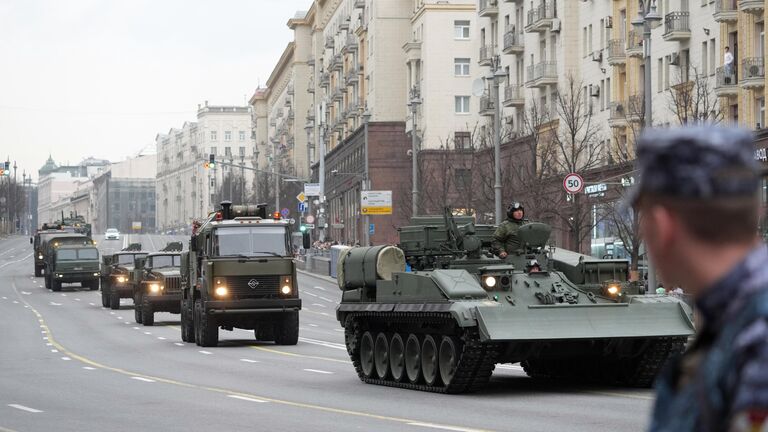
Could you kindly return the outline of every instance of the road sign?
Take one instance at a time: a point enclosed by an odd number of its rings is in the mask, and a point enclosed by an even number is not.
[[[315,225],[310,223],[306,223],[303,225],[307,228],[311,229],[315,228]]]
[[[288,208],[283,208],[280,212],[283,218],[287,218],[289,216],[290,212]]]
[[[306,212],[306,205],[304,202],[300,202],[298,205],[298,210],[301,214],[302,213]]]
[[[583,179],[579,174],[575,173],[571,173],[566,175],[563,181],[563,185],[565,190],[569,193],[574,194],[578,193],[582,191],[584,187],[584,183]]]
[[[303,202],[306,201],[306,197],[304,193],[305,192],[300,192],[296,197],[296,198],[299,202]]]
[[[142,228],[142,222],[140,221],[133,221],[132,224],[132,230],[141,230]]]
[[[307,224],[313,224],[315,221],[315,217],[311,215],[307,215],[309,216],[306,216],[305,220]]]
[[[320,184],[318,183],[306,183],[304,186],[304,193],[307,197],[316,196],[320,196]]]
[[[374,235],[375,233],[375,224],[371,223],[370,225],[369,223],[369,235]]]
[[[392,214],[392,191],[361,191],[361,213],[364,215],[387,215]]]

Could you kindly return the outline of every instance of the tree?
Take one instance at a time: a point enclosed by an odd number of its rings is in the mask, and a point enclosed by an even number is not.
[[[723,113],[719,104],[719,99],[714,92],[711,79],[705,75],[700,75],[696,67],[692,67],[693,75],[691,79],[690,70],[681,68],[677,76],[677,83],[668,89],[668,108],[678,121],[680,125],[709,124],[716,124],[722,121]]]

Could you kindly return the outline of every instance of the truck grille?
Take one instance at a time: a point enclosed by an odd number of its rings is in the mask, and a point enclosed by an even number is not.
[[[233,298],[245,299],[252,298],[276,298],[279,294],[279,287],[280,277],[276,275],[272,276],[232,276],[226,277],[227,283],[230,293]],[[250,283],[253,279],[254,283]]]
[[[180,292],[180,277],[176,276],[178,277],[166,277],[165,280],[165,292],[168,293],[176,293]]]

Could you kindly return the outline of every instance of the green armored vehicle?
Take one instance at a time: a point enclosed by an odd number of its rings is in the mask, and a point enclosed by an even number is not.
[[[91,290],[97,290],[99,287],[99,254],[98,249],[94,246],[89,244],[85,245],[73,245],[58,246],[52,254],[46,274],[46,280],[50,280],[50,288],[56,292],[61,291],[63,283],[80,283],[83,288],[87,288]]]
[[[346,347],[360,379],[367,383],[437,392],[458,393],[478,390],[488,382],[496,363],[520,363],[530,376],[582,379],[634,386],[649,386],[667,357],[681,350],[693,330],[692,311],[674,297],[640,295],[641,285],[627,280],[628,262],[620,260],[599,260],[581,256],[575,260],[558,258],[561,254],[546,245],[551,227],[540,223],[525,224],[518,233],[523,247],[503,261],[489,252],[494,226],[477,226],[465,219],[460,229],[448,211],[444,217],[418,217],[400,231],[400,247],[382,246],[349,249],[339,260],[338,281],[343,294],[336,316],[345,330]],[[405,272],[406,260],[414,271]]]
[[[40,248],[42,257],[43,271],[45,279],[45,284],[46,288],[51,289],[53,280],[52,275],[55,266],[56,250],[61,247],[68,246],[94,246],[94,242],[88,237],[82,234],[77,234],[65,232],[57,232],[44,235],[41,239],[41,244]]]
[[[221,208],[200,225],[194,224],[189,251],[182,254],[182,289],[181,312],[182,341],[189,342],[195,341],[199,346],[217,346],[219,338],[218,329],[231,330],[235,328],[254,329],[256,339],[287,345],[296,344],[298,339],[299,313],[301,306],[290,238],[290,224],[276,213],[268,219],[265,205],[232,205],[226,201],[221,204]]]
[[[139,258],[134,271],[134,300],[135,322],[151,327],[154,323],[154,312],[163,312],[180,313],[181,292],[180,287],[180,262],[182,245],[179,241],[170,244],[158,252],[149,253],[145,258]]]
[[[127,247],[120,251],[108,256],[103,257],[101,268],[101,290],[102,306],[109,307],[115,310],[120,308],[120,298],[134,298],[134,271],[137,260],[145,258],[148,253],[142,250],[141,244],[137,243],[132,243]]]

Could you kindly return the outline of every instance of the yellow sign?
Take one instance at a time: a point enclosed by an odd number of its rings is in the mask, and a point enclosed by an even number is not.
[[[360,212],[364,215],[392,215],[392,206],[387,207],[383,206],[376,207],[372,207],[363,207]]]
[[[300,192],[296,197],[296,198],[299,202],[303,202],[306,201],[306,197],[304,192]]]
[[[392,214],[392,191],[361,191],[361,214],[366,215],[388,215]]]

